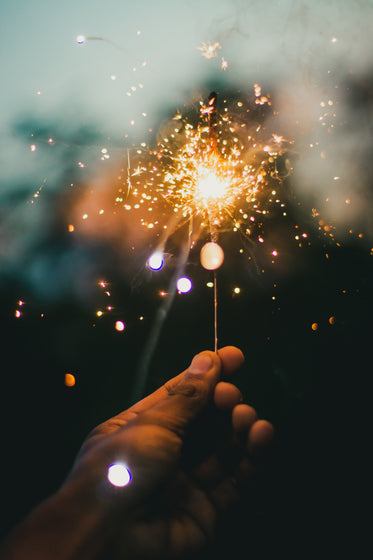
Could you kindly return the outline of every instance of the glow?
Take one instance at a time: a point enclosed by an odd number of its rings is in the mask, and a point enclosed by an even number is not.
[[[255,202],[267,185],[270,174],[266,169],[269,159],[268,154],[261,149],[262,156],[258,159],[250,156],[256,154],[259,147],[253,137],[239,132],[235,118],[232,120],[227,107],[224,108],[225,116],[215,113],[215,106],[209,102],[205,104],[201,101],[199,125],[195,125],[178,113],[173,117],[173,121],[183,121],[183,127],[170,122],[168,134],[158,140],[156,149],[150,152],[146,149],[136,151],[142,159],[136,158],[131,165],[130,180],[134,180],[129,191],[130,197],[126,201],[121,188],[115,202],[123,203],[124,209],[141,210],[140,222],[144,228],[156,230],[161,228],[171,233],[162,237],[162,247],[181,225],[195,218],[210,235],[232,229],[236,231],[247,231],[245,224],[246,220],[257,221],[249,214],[259,206]],[[172,226],[149,217],[150,210],[154,215],[164,203],[177,215]],[[275,143],[277,148],[275,153],[271,142],[271,165],[282,152],[280,137]],[[211,124],[216,118],[216,134],[212,134]],[[158,262],[154,269],[152,259],[148,264],[149,268],[158,270]],[[238,101],[238,106],[246,113],[245,105]],[[263,214],[267,210],[263,208],[258,213]],[[261,95],[259,85],[257,93]]]
[[[129,484],[131,480],[131,474],[128,468],[124,464],[120,463],[114,463],[108,467],[107,476],[109,482],[114,486],[119,487],[123,487]]]
[[[208,41],[209,42],[202,42],[201,46],[197,47],[197,49],[201,51],[202,56],[207,59],[215,58],[217,55],[218,50],[221,49],[219,42],[212,43]]]
[[[182,277],[178,279],[177,284],[177,288],[179,292],[184,293],[188,293],[192,288],[192,283],[190,279],[186,277]]]
[[[76,37],[76,42],[79,44],[84,44],[86,41],[86,36],[81,34]]]
[[[125,325],[123,321],[118,321],[120,320],[116,321],[115,325],[115,329],[120,332],[125,330]]]
[[[75,377],[74,375],[70,373],[66,373],[65,376],[65,386],[69,387],[73,387],[74,386],[76,382]]]
[[[217,176],[214,172],[207,170],[202,170],[200,178],[197,182],[196,187],[197,192],[201,195],[203,199],[215,199],[223,197],[229,187],[228,183],[222,179]]]
[[[149,268],[152,270],[159,270],[163,267],[164,261],[163,255],[162,251],[155,251],[149,258],[147,263]]]
[[[202,266],[207,270],[215,270],[220,267],[224,260],[224,253],[222,248],[216,243],[212,242],[208,242],[201,248],[200,258]]]

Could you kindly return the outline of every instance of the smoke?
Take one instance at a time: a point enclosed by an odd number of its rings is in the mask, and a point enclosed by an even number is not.
[[[56,255],[52,259],[42,244],[53,235],[56,219],[61,220],[61,210],[56,210],[66,190],[86,187],[97,175],[104,176],[108,162],[101,150],[106,149],[114,168],[119,167],[127,146],[133,142],[148,141],[164,117],[211,87],[249,94],[256,82],[271,96],[276,117],[265,125],[290,140],[299,157],[291,182],[298,199],[307,203],[317,217],[333,224],[341,236],[358,229],[368,236],[372,234],[369,216],[373,205],[370,193],[372,149],[372,129],[371,125],[373,56],[371,49],[371,31],[373,24],[373,7],[370,1],[287,0],[262,2],[254,0],[174,1],[131,3],[109,0],[104,4],[93,0],[67,1],[61,4],[40,0],[34,4],[18,1],[0,7],[2,68],[0,148],[1,270],[31,279],[48,277],[48,269],[56,269]],[[212,58],[204,57],[200,45],[219,43]],[[71,251],[70,247],[60,253],[62,269]],[[79,45],[75,38],[82,33],[89,38]],[[66,282],[71,281],[72,270],[67,266]]]

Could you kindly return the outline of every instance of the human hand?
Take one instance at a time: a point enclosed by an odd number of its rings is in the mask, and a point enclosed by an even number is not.
[[[208,351],[198,354],[185,372],[172,379],[159,389],[130,408],[97,427],[86,440],[71,476],[71,480],[81,480],[78,486],[87,488],[88,495],[96,490],[99,506],[105,513],[114,558],[178,558],[202,548],[213,538],[217,519],[239,499],[239,486],[245,486],[252,479],[255,469],[249,454],[257,455],[273,437],[273,428],[267,421],[257,419],[255,409],[242,403],[241,393],[235,386],[220,378],[229,378],[244,362],[243,354],[235,347],[224,347],[216,354]],[[133,477],[126,487],[114,488],[107,479],[107,468],[114,463],[125,463]]]
[[[252,458],[260,453],[273,438],[273,426],[265,420],[258,420],[254,408],[242,403],[241,392],[226,380],[244,363],[242,352],[234,347],[224,347],[216,353],[205,351],[195,357],[188,369],[133,406],[95,428],[83,445],[71,473],[59,491],[35,510],[16,531],[0,554],[0,558],[39,560],[68,560],[181,559],[205,548],[213,538],[218,521],[240,497],[240,489],[250,483],[256,470]],[[114,464],[126,464],[132,478],[125,487],[117,487],[108,480],[108,468]]]

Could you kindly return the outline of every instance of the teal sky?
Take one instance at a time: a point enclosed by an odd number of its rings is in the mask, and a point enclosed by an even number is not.
[[[0,45],[2,76],[1,100],[3,120],[10,122],[16,114],[28,110],[38,114],[46,114],[74,108],[83,116],[105,122],[109,130],[122,135],[131,120],[138,120],[137,127],[142,128],[140,115],[145,112],[150,116],[157,111],[181,104],[206,83],[215,79],[247,91],[257,80],[286,90],[295,87],[311,88],[325,79],[325,70],[330,69],[343,73],[363,71],[372,64],[370,37],[373,21],[373,3],[369,1],[328,0],[269,1],[243,0],[188,1],[172,0],[135,2],[108,0],[104,3],[94,0],[43,1],[5,0],[0,7]],[[216,58],[205,60],[198,48],[204,42],[220,43]],[[80,33],[90,37],[102,37],[105,41],[91,41],[79,46],[75,40]],[[220,69],[222,57],[229,63],[226,72]]]
[[[364,146],[371,142],[370,133],[353,112],[359,107],[348,107],[344,100],[347,81],[369,75],[373,67],[371,40],[373,25],[373,0],[267,0],[172,0],[130,2],[121,0],[67,0],[63,2],[51,0],[3,0],[0,5],[1,114],[0,121],[0,202],[22,191],[21,205],[46,181],[49,189],[59,188],[66,171],[61,154],[65,144],[83,129],[95,130],[104,138],[110,138],[121,155],[122,143],[148,141],[148,129],[157,127],[164,116],[208,93],[211,86],[249,94],[256,82],[275,96],[278,133],[293,141],[301,156],[294,177],[294,185],[299,195],[313,188],[321,201],[334,196],[334,203],[323,209],[327,217],[339,221],[360,222],[363,203],[358,196],[345,217],[345,200],[354,196],[353,187],[356,167],[347,165],[351,153],[364,155]],[[43,223],[42,205],[32,220],[16,206],[17,220],[26,220],[13,252],[22,255],[23,239],[30,239]],[[31,151],[33,129],[45,127],[45,134],[59,134],[60,148]],[[333,149],[320,166],[320,156],[331,143],[321,125],[334,118],[349,123],[348,129],[335,127],[333,134]],[[214,57],[206,59],[200,49],[204,43],[218,46]],[[90,157],[99,161],[103,143],[90,152]],[[70,155],[78,161],[88,155],[83,145],[79,153]],[[84,44],[78,44],[76,38],[82,34],[89,38]],[[224,60],[228,66],[222,70]]]

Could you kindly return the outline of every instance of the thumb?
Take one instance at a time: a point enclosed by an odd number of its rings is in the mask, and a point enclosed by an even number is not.
[[[220,359],[217,354],[211,351],[205,351],[196,355],[193,359],[189,367],[182,375],[167,382],[164,387],[167,391],[163,399],[159,401],[147,412],[153,416],[153,421],[160,425],[173,431],[182,436],[189,423],[198,415],[213,398],[214,389],[220,377],[222,367]]]

